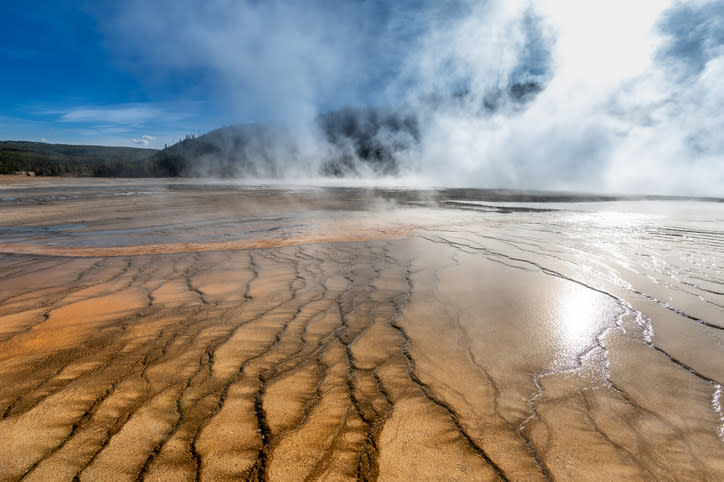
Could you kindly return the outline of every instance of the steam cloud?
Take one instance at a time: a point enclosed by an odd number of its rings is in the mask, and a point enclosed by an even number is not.
[[[574,0],[414,2],[309,2],[304,6],[285,0],[267,2],[216,0],[201,3],[187,0],[149,4],[138,1],[125,2],[104,26],[111,39],[126,50],[118,53],[141,60],[141,68],[193,75],[241,118],[275,122],[280,128],[268,139],[276,145],[256,146],[269,164],[258,163],[253,173],[259,175],[339,174],[339,166],[359,175],[414,176],[417,182],[439,185],[721,195],[724,180],[724,1],[699,1],[582,2]],[[383,106],[381,115],[388,120],[366,133],[371,149],[386,147],[373,165],[354,164],[360,148],[344,143],[344,131],[335,133],[321,112],[361,105]],[[361,109],[356,128],[369,123],[369,110]],[[414,119],[408,128],[398,128],[398,120]],[[388,169],[386,155],[393,158],[395,169]],[[330,164],[330,159],[343,159],[342,164]]]

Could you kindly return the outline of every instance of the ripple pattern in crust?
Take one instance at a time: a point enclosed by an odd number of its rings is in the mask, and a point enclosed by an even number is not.
[[[243,234],[225,242],[198,238],[206,230],[231,232],[217,219],[247,208],[233,190],[224,205],[209,192],[164,193],[167,227],[189,202],[198,208],[183,215],[190,222],[201,222],[207,206],[221,205],[210,222],[185,233],[173,224],[166,241],[142,242],[163,215],[151,212],[115,222],[112,230],[137,229],[121,246],[101,242],[102,216],[146,205],[147,200],[89,201],[88,219],[79,224],[74,198],[50,202],[58,231],[4,231],[0,252],[0,480],[424,480],[669,479],[721,480],[724,476],[721,406],[722,284],[720,265],[722,233],[712,229],[659,242],[672,231],[651,232],[645,245],[606,226],[587,226],[587,236],[575,237],[574,214],[467,212],[439,208],[368,204],[362,211],[351,193],[321,193],[292,203],[284,192],[267,193],[272,207],[259,208],[257,226],[235,225]],[[10,216],[44,220],[37,204],[13,202]],[[323,211],[293,227],[291,212],[306,206]],[[349,216],[339,214],[345,202],[356,207]],[[661,263],[677,267],[676,283]],[[281,218],[269,219],[265,210],[281,211]],[[710,265],[697,264],[703,248]]]

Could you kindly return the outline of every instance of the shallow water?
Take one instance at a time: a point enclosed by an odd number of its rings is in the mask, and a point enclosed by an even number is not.
[[[724,331],[724,203],[698,200],[587,202],[520,202],[484,194],[452,199],[442,191],[259,187],[155,181],[28,179],[0,186],[0,479],[210,479],[362,478],[367,479],[679,479],[720,480],[724,478],[724,418],[721,409]]]

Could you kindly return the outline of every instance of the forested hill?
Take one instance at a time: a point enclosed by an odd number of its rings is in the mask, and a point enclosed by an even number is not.
[[[100,146],[55,144],[21,141],[0,141],[0,174],[12,174],[18,172],[31,172],[37,175],[57,176],[62,175],[87,176],[132,177],[155,176],[164,175],[156,166],[151,157],[159,151],[154,149]]]
[[[306,133],[314,147],[305,151],[299,145],[304,142],[304,135],[285,126],[272,124],[248,124],[224,127],[197,137],[191,136],[155,154],[153,158],[159,168],[172,176],[227,177],[252,177],[279,178],[312,166],[316,171],[305,174],[339,177],[357,173],[395,174],[398,169],[396,154],[415,145],[419,140],[418,123],[414,116],[386,110],[369,108],[347,108],[319,115]]]

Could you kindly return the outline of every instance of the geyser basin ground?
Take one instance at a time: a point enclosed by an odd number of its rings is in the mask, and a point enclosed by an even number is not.
[[[724,435],[721,400],[724,377],[724,203],[696,201],[582,203],[575,199],[524,203],[486,200],[490,193],[446,200],[439,191],[242,187],[191,182],[3,178],[0,197],[0,479],[79,480],[370,479],[659,479],[724,480]]]

